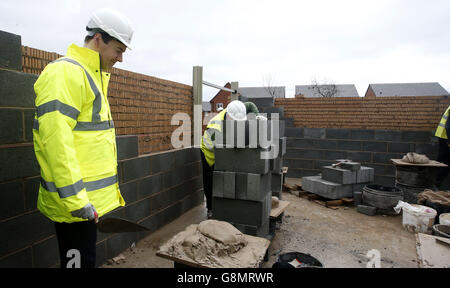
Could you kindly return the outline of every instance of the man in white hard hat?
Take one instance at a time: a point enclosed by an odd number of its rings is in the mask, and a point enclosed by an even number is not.
[[[108,9],[102,9],[93,14],[86,27],[87,33],[83,48],[73,44],[68,48],[67,55],[47,65],[34,85],[36,112],[33,128],[35,154],[41,168],[41,178],[37,205],[40,212],[54,222],[59,247],[61,268],[72,267],[91,268],[96,266],[96,240],[97,234],[96,223],[100,217],[125,203],[118,187],[117,155],[114,124],[108,102],[107,93],[110,76],[108,72],[116,62],[122,62],[125,50],[130,47],[133,31],[127,18],[116,11]]]
[[[233,120],[242,121],[247,120],[246,114],[246,106],[240,100],[234,100],[228,104],[228,106],[210,120],[202,138],[201,149],[202,153],[201,154],[203,174],[203,179],[204,193],[206,198],[207,214],[208,219],[212,217],[212,189],[214,165],[215,161],[214,149],[215,133],[218,132],[218,133],[222,132],[222,120]]]

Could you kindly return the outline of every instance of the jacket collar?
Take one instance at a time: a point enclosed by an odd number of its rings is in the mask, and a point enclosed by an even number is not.
[[[85,68],[91,70],[91,71],[95,71],[100,69],[100,57],[99,53],[95,51],[85,47],[80,47],[75,44],[71,44],[68,49],[67,52],[66,56],[72,58],[77,61],[81,63]]]

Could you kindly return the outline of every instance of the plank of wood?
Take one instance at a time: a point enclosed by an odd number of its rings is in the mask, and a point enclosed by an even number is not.
[[[326,201],[326,207],[333,206],[338,206],[343,205],[344,202],[341,200],[329,200],[331,201]]]
[[[326,206],[326,203],[324,201],[320,200],[313,200],[314,202],[322,206]]]
[[[437,243],[436,239],[442,239],[447,240],[445,238],[426,234],[420,233],[416,233],[416,246],[419,263],[420,268],[450,268],[450,246],[446,245],[442,245]]]
[[[447,167],[449,166],[443,163],[439,162],[438,162],[434,160],[430,160],[430,162],[426,164],[422,164],[412,163],[405,162],[400,159],[390,159],[391,161],[394,165],[413,166],[417,166],[432,167]]]
[[[350,204],[354,202],[354,199],[352,198],[343,198],[341,199],[344,203],[349,204]]]
[[[290,204],[290,203],[291,202],[287,201],[280,200],[279,203],[278,207],[271,209],[270,216],[272,218],[277,218],[280,214],[284,212]]]

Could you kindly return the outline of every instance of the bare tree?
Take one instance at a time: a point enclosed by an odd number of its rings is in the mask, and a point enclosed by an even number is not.
[[[266,91],[271,97],[276,98],[277,92],[279,88],[280,87],[276,87],[274,83],[275,83],[271,75],[266,75],[268,76],[263,76],[263,86]]]
[[[313,89],[320,97],[327,98],[335,97],[338,93],[339,91],[337,87],[333,82],[329,81],[324,81],[320,83],[314,78],[312,81],[311,89]]]

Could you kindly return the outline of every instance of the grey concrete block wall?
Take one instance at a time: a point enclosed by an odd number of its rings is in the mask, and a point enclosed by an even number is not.
[[[32,130],[35,108],[35,96],[33,86],[38,76],[21,72],[22,67],[20,36],[0,31],[0,236],[0,267],[59,267],[59,254],[53,223],[37,210],[37,198],[40,180],[40,170],[34,152]],[[200,154],[200,148],[187,148],[148,155],[138,156],[138,137],[134,135],[116,137],[117,146],[119,181],[121,192],[126,202],[126,206],[117,209],[106,216],[117,216],[133,220],[149,227],[151,231],[143,233],[107,234],[98,232],[97,253],[97,265],[101,265],[108,259],[116,256],[135,242],[150,234],[204,201]]]
[[[289,167],[287,177],[300,178],[306,176],[313,176],[321,173],[321,167],[333,164],[338,159],[349,159],[355,162],[360,162],[362,166],[375,168],[374,183],[387,186],[395,186],[395,168],[389,159],[402,158],[407,152],[414,152],[427,155],[431,159],[435,160],[437,156],[438,145],[433,131],[402,131],[380,130],[346,129],[324,128],[286,128],[287,146],[287,151],[284,157],[284,165]]]

